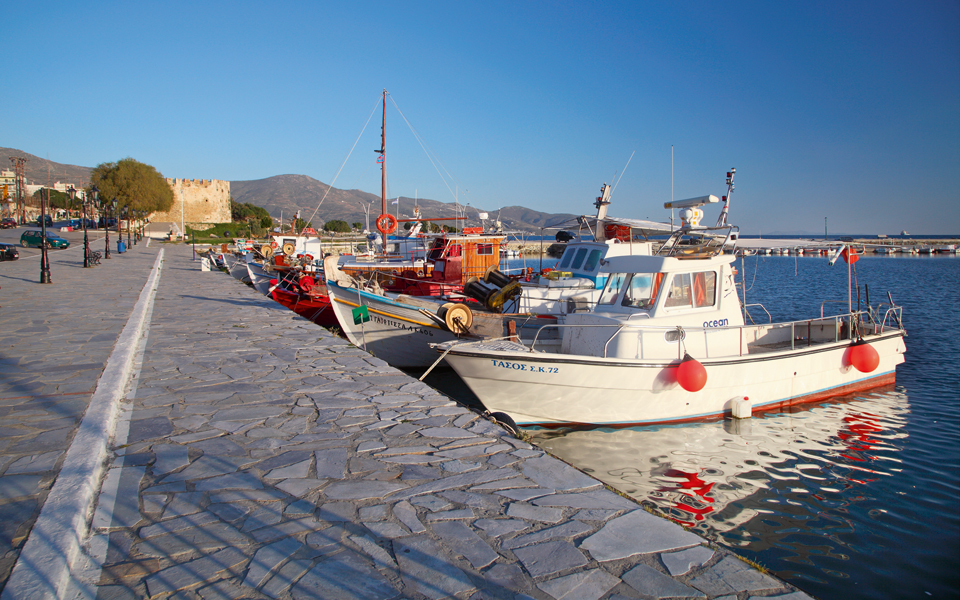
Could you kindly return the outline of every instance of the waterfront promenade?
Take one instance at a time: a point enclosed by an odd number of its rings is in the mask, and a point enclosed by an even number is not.
[[[611,491],[591,477],[516,438],[475,413],[219,272],[201,272],[188,246],[145,242],[86,271],[78,248],[53,254],[51,285],[39,285],[39,261],[25,254],[19,262],[0,264],[0,581],[4,598],[337,598],[536,598],[808,598],[803,594]],[[117,436],[107,443],[104,436],[115,418]]]

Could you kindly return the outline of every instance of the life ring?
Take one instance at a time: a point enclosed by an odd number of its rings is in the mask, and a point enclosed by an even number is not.
[[[270,247],[275,250],[280,246],[278,244],[275,240],[271,242]]]
[[[390,234],[396,231],[398,222],[396,217],[388,213],[384,213],[379,216],[376,221],[376,228],[384,235]]]

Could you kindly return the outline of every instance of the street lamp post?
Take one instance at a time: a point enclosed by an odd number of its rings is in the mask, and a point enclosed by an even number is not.
[[[105,246],[104,259],[111,259],[110,255],[109,234],[110,230],[108,217],[105,215],[112,213],[116,205],[116,199],[111,201],[104,199],[102,204],[103,208],[102,213],[103,213],[105,237]]]
[[[41,246],[41,263],[40,284],[46,284],[51,283],[48,257],[47,250],[46,211],[46,200],[49,196],[49,189],[44,189],[40,196],[41,204],[41,229],[42,233]]]
[[[118,202],[116,198],[114,201],[116,210],[117,230],[118,244],[122,241],[121,218],[121,214],[123,207],[118,206]],[[119,245],[118,247],[118,254],[119,252]]]
[[[127,223],[127,247],[129,250],[132,246],[131,239],[131,223],[130,223],[133,211],[131,207],[127,206],[125,212]]]

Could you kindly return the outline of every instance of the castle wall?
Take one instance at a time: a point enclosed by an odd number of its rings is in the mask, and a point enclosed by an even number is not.
[[[167,222],[179,224],[183,221],[191,225],[231,222],[230,197],[230,182],[221,180],[196,180],[173,178],[166,178],[173,191],[174,201],[170,211],[153,213],[150,217],[151,222]]]

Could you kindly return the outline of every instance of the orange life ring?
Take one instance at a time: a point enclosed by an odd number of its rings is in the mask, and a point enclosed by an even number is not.
[[[376,227],[383,235],[387,235],[396,231],[398,222],[396,217],[387,213],[379,215],[376,221]]]
[[[276,241],[272,241],[270,245],[274,250],[278,248],[278,244]]]

